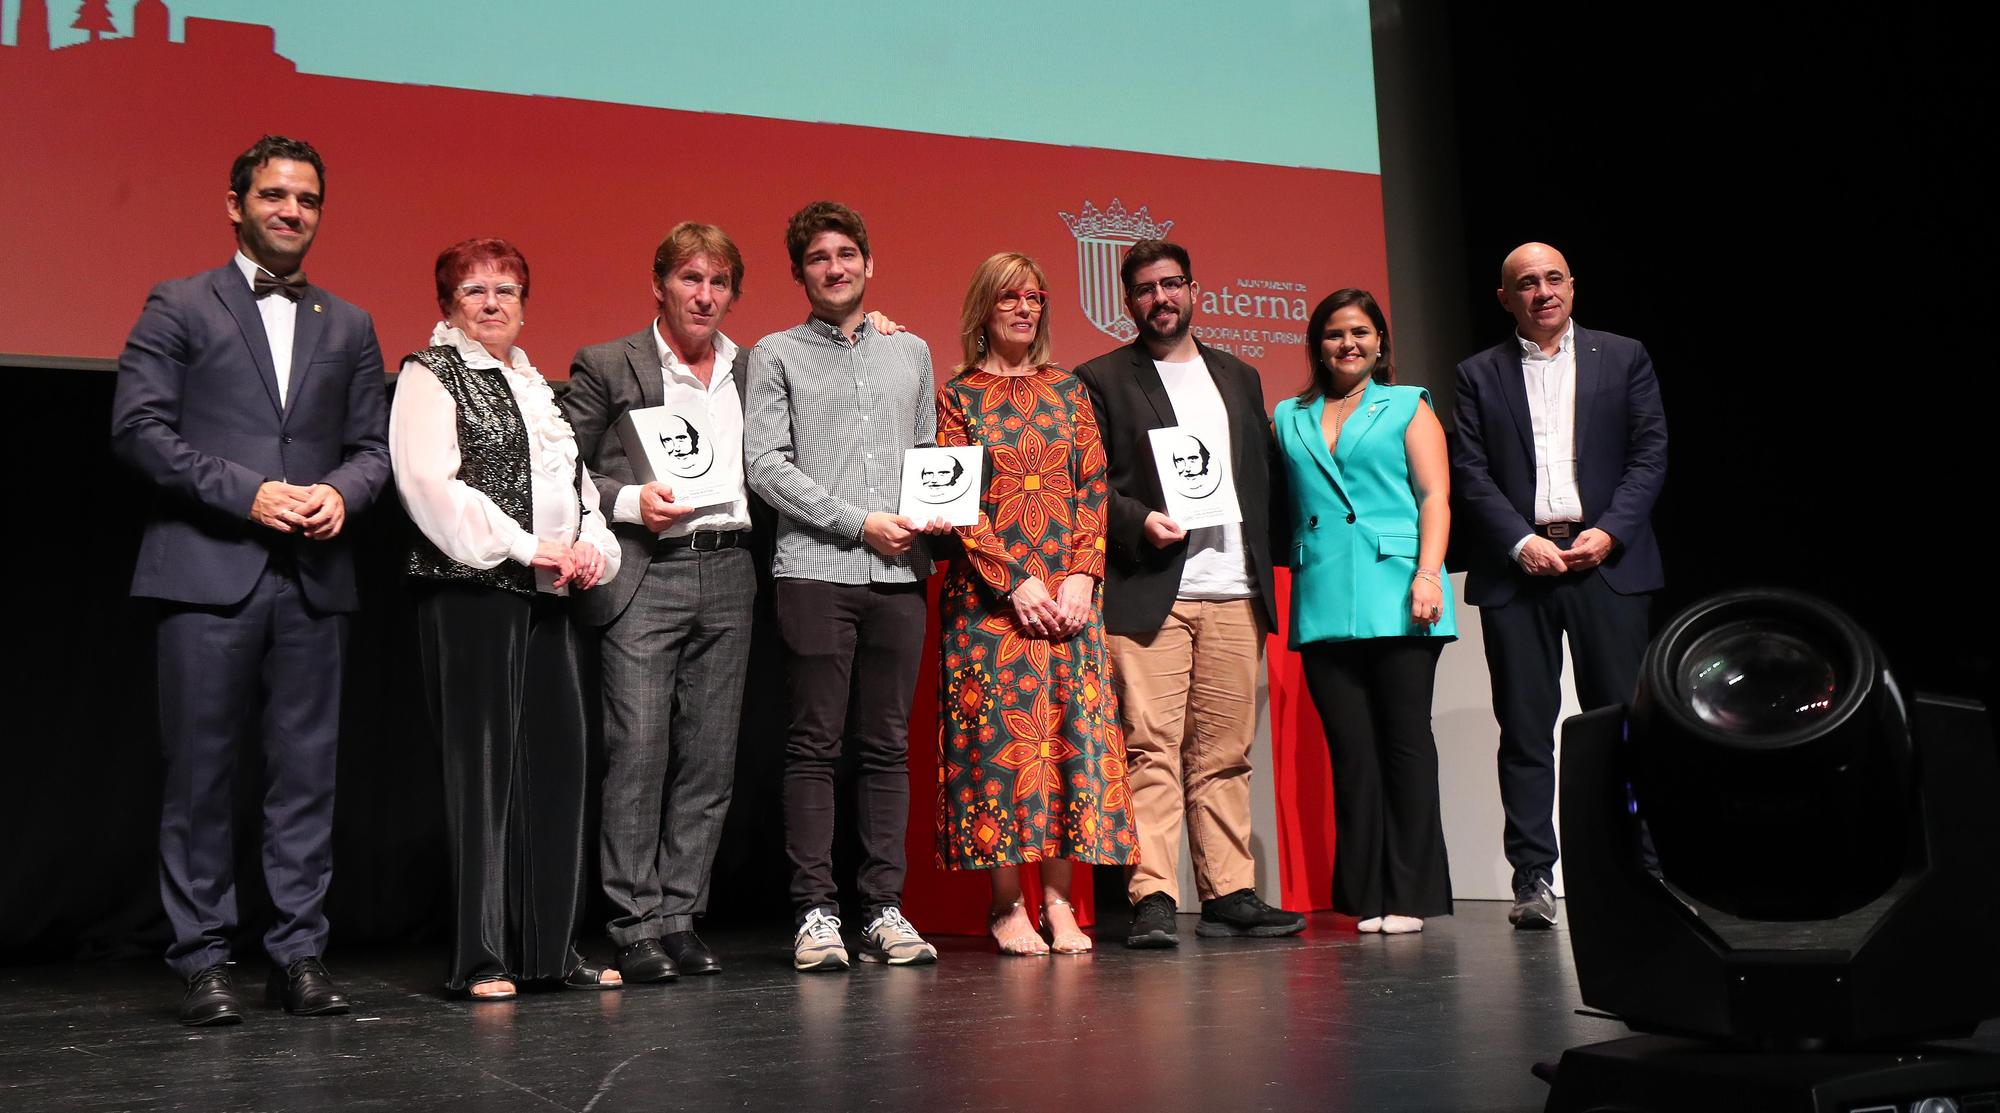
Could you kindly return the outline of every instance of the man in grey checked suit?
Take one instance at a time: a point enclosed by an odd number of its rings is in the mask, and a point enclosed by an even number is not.
[[[730,796],[756,589],[749,496],[739,483],[733,499],[696,507],[677,502],[670,483],[640,483],[614,426],[628,410],[671,404],[678,412],[706,412],[717,460],[741,455],[745,364],[749,355],[719,330],[742,282],[744,266],[738,248],[718,227],[684,222],[673,229],[655,252],[652,277],[656,320],[635,334],[578,351],[563,404],[624,553],[620,575],[576,600],[582,621],[601,629],[603,712],[607,766],[602,792],[601,869],[603,886],[617,913],[606,929],[619,948],[616,965],[629,983],[720,972],[720,963],[693,930],[693,918],[706,910],[711,871]]]

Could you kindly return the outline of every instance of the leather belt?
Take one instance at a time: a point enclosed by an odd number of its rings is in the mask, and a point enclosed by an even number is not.
[[[1539,524],[1534,526],[1534,532],[1546,538],[1555,539],[1569,539],[1584,531],[1587,527],[1581,522],[1557,522],[1555,523]]]
[[[710,552],[739,547],[744,544],[747,531],[741,530],[718,531],[714,530],[696,530],[686,535],[662,538],[656,542],[653,559],[658,559],[665,554],[682,549],[692,549],[698,552]]]

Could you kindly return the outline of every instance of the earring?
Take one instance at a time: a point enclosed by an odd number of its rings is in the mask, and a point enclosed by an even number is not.
[[[987,345],[983,329],[976,339],[976,346],[978,354],[982,355],[985,353]]]

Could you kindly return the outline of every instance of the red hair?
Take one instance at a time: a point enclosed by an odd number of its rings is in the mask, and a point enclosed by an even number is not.
[[[518,277],[523,303],[527,300],[530,282],[529,266],[519,249],[504,239],[488,237],[468,239],[449,247],[438,256],[435,266],[436,290],[440,311],[448,317],[456,300],[456,290],[468,274],[484,264],[491,264],[495,269],[512,272]]]

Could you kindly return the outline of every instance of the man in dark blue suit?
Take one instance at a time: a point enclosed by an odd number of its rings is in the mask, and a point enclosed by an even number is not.
[[[1516,928],[1547,928],[1556,922],[1552,880],[1558,849],[1553,817],[1555,770],[1553,730],[1559,710],[1563,636],[1568,635],[1579,699],[1585,710],[1629,700],[1648,637],[1649,594],[1664,585],[1662,566],[1649,519],[1666,477],[1667,427],[1650,358],[1642,345],[1625,337],[1576,328],[1571,321],[1575,281],[1561,253],[1543,243],[1517,247],[1503,262],[1498,299],[1517,321],[1517,336],[1458,365],[1452,478],[1467,572],[1465,598],[1479,608],[1500,736],[1498,761],[1507,857],[1513,869],[1514,902],[1509,918]]]
[[[320,223],[324,173],[319,155],[304,142],[268,135],[233,162],[226,206],[240,250],[217,270],[159,284],[152,292],[122,354],[112,419],[112,450],[154,487],[131,594],[156,601],[160,728],[167,772],[161,826],[161,894],[174,934],[167,961],[188,983],[179,1019],[191,1025],[236,1023],[242,1018],[226,964],[237,918],[233,871],[232,788],[240,745],[252,738],[265,754],[263,864],[275,914],[263,940],[273,964],[269,992],[295,1015],[345,1013],[349,1004],[319,963],[328,928],[322,911],[331,868],[331,831],[346,614],[359,605],[344,523],[372,503],[389,477],[382,359],[369,315],[307,282],[300,267]]]

